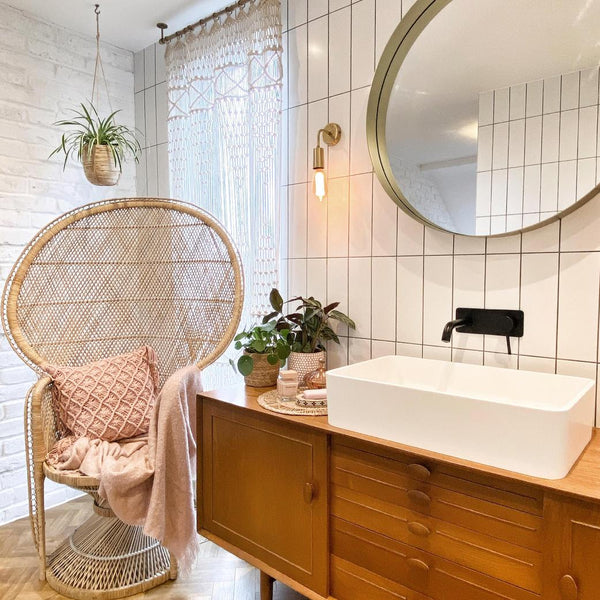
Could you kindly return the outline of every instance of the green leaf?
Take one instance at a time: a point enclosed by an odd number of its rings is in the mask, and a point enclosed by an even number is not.
[[[242,347],[242,343],[240,341],[236,341],[238,342],[235,342],[234,347],[236,350],[240,350]]]
[[[329,316],[334,319],[343,323],[352,329],[356,328],[355,322],[347,316],[339,311],[334,310],[330,312]]]
[[[270,354],[268,355],[267,356],[267,362],[272,365],[274,365],[278,363],[279,361],[279,357],[275,354]]]
[[[270,293],[269,299],[272,307],[277,313],[281,313],[283,308],[283,300],[279,291],[275,288],[273,288]]]
[[[253,349],[258,353],[263,353],[267,347],[267,343],[263,340],[259,339],[252,342],[253,343],[249,346]]]
[[[340,342],[338,337],[336,333],[328,326],[324,328],[323,329],[321,333],[322,338],[326,340],[331,340],[339,344]]]
[[[288,320],[295,324],[300,325],[303,323],[303,316],[299,313],[292,313],[286,317]]]
[[[309,308],[305,311],[304,316],[304,320],[307,322],[314,318],[314,317],[318,314],[316,309],[314,308]]]
[[[280,312],[274,311],[276,312],[272,312],[267,315],[263,317],[262,323],[264,324],[275,318],[279,313]]]
[[[276,352],[278,357],[283,361],[288,358],[291,352],[291,348],[287,345],[281,345],[277,347]]]
[[[254,366],[254,362],[251,356],[245,354],[240,356],[237,363],[238,369],[242,375],[247,376],[251,374],[253,370]]]

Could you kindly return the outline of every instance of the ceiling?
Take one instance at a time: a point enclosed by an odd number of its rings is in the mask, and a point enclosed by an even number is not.
[[[232,0],[97,0],[101,10],[100,27],[102,40],[121,48],[136,52],[155,42],[159,37],[159,31],[156,27],[156,22],[166,22],[169,27],[165,33],[167,35],[232,3]],[[55,23],[82,34],[95,36],[94,1],[86,0],[6,0],[9,5],[32,14],[45,21]]]

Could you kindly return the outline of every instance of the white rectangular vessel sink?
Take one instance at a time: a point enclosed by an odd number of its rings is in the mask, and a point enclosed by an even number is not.
[[[398,356],[387,356],[328,371],[327,376],[329,424],[337,427],[419,448],[540,478],[559,479],[567,474],[591,438],[594,421],[595,401],[595,385],[592,380],[576,377],[505,369]]]

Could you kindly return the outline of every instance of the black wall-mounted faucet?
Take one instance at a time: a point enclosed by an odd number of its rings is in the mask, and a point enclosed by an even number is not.
[[[511,354],[510,337],[522,337],[524,329],[524,311],[515,310],[481,309],[473,308],[456,308],[456,319],[449,322],[445,325],[442,335],[442,341],[449,342],[454,329],[461,333],[493,335],[500,335],[506,337],[508,354]]]
[[[447,323],[444,327],[441,340],[445,342],[450,342],[453,330],[458,327],[472,324],[466,319],[456,319]]]

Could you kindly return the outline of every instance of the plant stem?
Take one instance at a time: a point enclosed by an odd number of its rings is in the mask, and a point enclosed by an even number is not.
[[[320,335],[321,335],[321,331],[325,325],[326,317],[320,321],[320,325],[317,329],[313,338],[313,343],[311,343],[311,350],[313,353],[316,351],[316,347],[319,341]]]

